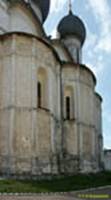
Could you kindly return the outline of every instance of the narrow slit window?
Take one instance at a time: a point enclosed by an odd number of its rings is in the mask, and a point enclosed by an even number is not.
[[[80,60],[79,55],[79,49],[77,49],[77,62],[78,64]]]
[[[42,97],[42,90],[41,83],[39,81],[37,84],[37,88],[38,96],[37,94],[38,98],[38,107],[40,108],[41,107]]]
[[[69,120],[70,118],[70,97],[66,97],[66,119]]]

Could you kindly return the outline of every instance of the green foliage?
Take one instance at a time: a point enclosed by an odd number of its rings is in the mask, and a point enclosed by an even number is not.
[[[30,192],[32,193],[51,192],[65,192],[88,188],[101,186],[110,185],[111,185],[111,172],[106,172],[104,173],[84,175],[79,174],[81,175],[70,176],[66,177],[54,178],[51,180],[31,181],[33,180],[28,181],[26,180],[22,181],[16,180],[0,180],[0,192],[8,192],[8,193],[12,192],[16,193],[16,192],[20,193],[21,192],[26,193]]]

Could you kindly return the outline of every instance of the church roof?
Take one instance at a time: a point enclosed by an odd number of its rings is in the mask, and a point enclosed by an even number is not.
[[[68,15],[63,18],[60,22],[58,26],[58,32],[59,32],[61,37],[63,38],[69,35],[73,35],[77,37],[81,42],[81,44],[83,44],[85,40],[86,34],[86,30],[84,25],[81,19],[73,14],[71,10]]]

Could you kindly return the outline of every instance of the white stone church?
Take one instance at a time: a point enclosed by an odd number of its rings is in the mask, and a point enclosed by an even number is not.
[[[102,164],[102,154],[103,142],[101,116],[101,107],[102,99],[100,95],[95,91],[96,81],[95,75],[87,66],[82,64],[82,50],[86,37],[86,31],[85,26],[79,17],[75,15],[71,9],[58,25],[57,30],[58,34],[56,39],[52,39],[48,37],[43,27],[43,24],[49,14],[50,0],[32,0],[28,1],[22,0],[0,0],[0,175],[21,176],[25,177],[30,176],[38,176],[82,173],[91,172],[95,172],[101,170]]]

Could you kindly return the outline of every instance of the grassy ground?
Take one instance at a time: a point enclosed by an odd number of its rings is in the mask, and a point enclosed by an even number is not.
[[[44,180],[40,181],[31,181],[23,180],[25,181],[13,180],[0,180],[0,192],[22,192],[29,192],[33,193],[46,192],[61,192],[61,191],[65,192],[72,191],[80,189],[84,189],[92,187],[96,187],[100,186],[111,185],[111,172],[107,172],[103,173],[86,175],[76,175],[71,177],[67,177],[55,178],[49,181]]]

